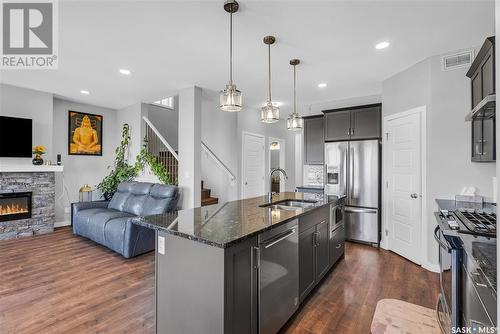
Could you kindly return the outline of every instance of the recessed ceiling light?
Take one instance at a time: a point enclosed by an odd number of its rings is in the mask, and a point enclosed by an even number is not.
[[[327,87],[327,83],[319,83],[318,86],[319,88],[323,88]]]
[[[375,48],[381,50],[379,49],[384,49],[388,47],[390,44],[389,42],[385,41],[383,42],[379,42],[381,43],[376,44]]]
[[[120,69],[119,72],[124,75],[130,75],[131,73],[131,71],[127,69]]]
[[[85,95],[89,95],[91,93],[87,90],[80,90],[80,93]]]

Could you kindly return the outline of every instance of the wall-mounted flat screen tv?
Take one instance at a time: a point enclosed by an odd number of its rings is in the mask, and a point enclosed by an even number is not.
[[[0,157],[27,158],[32,157],[32,120],[30,119],[19,118],[0,116]]]

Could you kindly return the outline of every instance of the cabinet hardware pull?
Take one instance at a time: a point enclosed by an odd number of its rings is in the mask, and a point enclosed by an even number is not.
[[[485,288],[488,286],[486,284],[475,282],[475,284],[476,286]]]
[[[336,246],[336,250],[337,249],[341,248],[342,244],[337,244]]]

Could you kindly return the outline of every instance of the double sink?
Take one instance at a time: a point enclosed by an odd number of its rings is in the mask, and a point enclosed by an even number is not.
[[[307,209],[315,206],[316,201],[308,200],[284,200],[276,202],[275,202],[262,205],[259,207],[275,209],[276,210],[283,210],[294,211],[302,209]]]

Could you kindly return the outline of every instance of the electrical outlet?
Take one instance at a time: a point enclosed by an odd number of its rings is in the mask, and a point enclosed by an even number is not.
[[[158,239],[158,253],[162,255],[165,255],[165,238],[161,236],[159,236]]]

